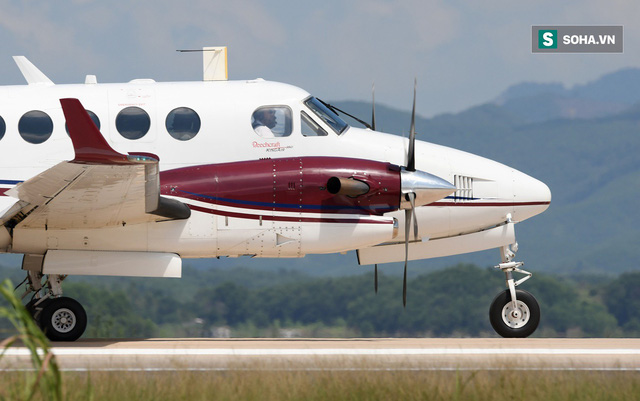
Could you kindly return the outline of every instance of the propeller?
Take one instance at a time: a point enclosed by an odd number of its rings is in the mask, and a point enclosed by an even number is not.
[[[379,265],[375,264],[374,271],[374,286],[375,292],[377,295],[378,289],[378,266]]]
[[[416,100],[417,82],[417,78],[414,81],[414,88],[413,101],[411,122],[410,131],[409,141],[409,145],[407,157],[407,162],[406,171],[416,171],[415,166],[415,118]]]
[[[426,205],[448,196],[457,189],[454,185],[440,177],[424,171],[416,170],[415,145],[415,122],[417,87],[417,78],[414,83],[413,103],[410,130],[406,160],[406,166],[401,168],[400,174],[402,195],[400,208],[405,210],[405,259],[403,279],[403,306],[406,307],[407,289],[407,279],[409,244],[410,232],[413,225],[413,240],[418,241],[418,224],[416,214],[416,206]],[[375,87],[372,86],[373,103],[372,108],[372,129],[375,129]],[[377,264],[375,270],[375,287],[377,291]]]
[[[374,132],[376,130],[376,126],[375,107],[375,81],[372,85],[372,109],[371,128]]]
[[[415,210],[415,202],[416,194],[413,192],[409,192],[405,195],[411,206],[405,210],[405,260],[403,276],[403,307],[406,307],[407,291],[407,274],[408,262],[409,242],[410,226],[413,222],[414,240],[418,240],[418,227]],[[405,168],[406,171],[415,172],[415,115],[416,103],[417,79],[414,79],[414,88],[412,112],[411,123],[410,128],[409,143],[407,155],[407,165]]]

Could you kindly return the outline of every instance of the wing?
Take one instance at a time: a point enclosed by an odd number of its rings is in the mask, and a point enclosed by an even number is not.
[[[6,193],[27,203],[34,208],[22,222],[23,227],[68,229],[77,228],[96,228],[170,219],[184,219],[190,217],[190,209],[183,203],[160,196],[158,158],[148,154],[120,154],[110,147],[77,99],[60,99],[75,152],[74,160],[61,163],[18,185]]]

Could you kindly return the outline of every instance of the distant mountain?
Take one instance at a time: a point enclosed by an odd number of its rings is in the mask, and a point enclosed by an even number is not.
[[[592,82],[569,89],[560,83],[536,83],[528,82],[511,86],[494,101],[498,105],[520,117],[527,122],[540,122],[557,118],[565,118],[574,119],[603,117],[618,114],[629,108],[640,101],[640,68],[628,68],[608,74]]]

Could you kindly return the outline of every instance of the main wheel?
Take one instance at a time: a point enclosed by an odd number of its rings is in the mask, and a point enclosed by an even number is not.
[[[517,307],[515,309],[512,304],[510,291],[507,289],[497,295],[490,307],[489,316],[491,324],[495,331],[503,337],[510,338],[525,338],[532,334],[536,329],[540,320],[540,309],[535,297],[528,292],[523,290],[516,290]]]
[[[65,297],[51,299],[45,306],[40,317],[40,325],[46,336],[52,341],[75,341],[84,333],[87,323],[87,318],[85,310],[78,302],[71,298]]]

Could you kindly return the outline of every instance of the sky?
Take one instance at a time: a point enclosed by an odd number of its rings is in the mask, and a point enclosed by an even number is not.
[[[91,0],[15,1],[0,0],[0,85],[24,84],[23,79],[10,56],[25,55],[56,83],[81,83],[87,74],[97,75],[99,82],[124,82],[137,78],[152,78],[158,81],[186,81],[202,79],[201,53],[177,53],[176,49],[196,49],[206,46],[228,46],[229,79],[262,78],[296,85],[325,100],[370,100],[372,83],[376,89],[376,102],[400,109],[411,109],[414,77],[418,83],[417,113],[426,116],[459,111],[494,99],[511,85],[523,82],[560,82],[569,87],[595,80],[604,74],[626,67],[640,67],[640,2],[615,0],[526,1],[386,0],[319,1],[193,0],[186,2],[163,0],[95,1]],[[624,52],[620,54],[531,54],[531,25],[624,25]]]

